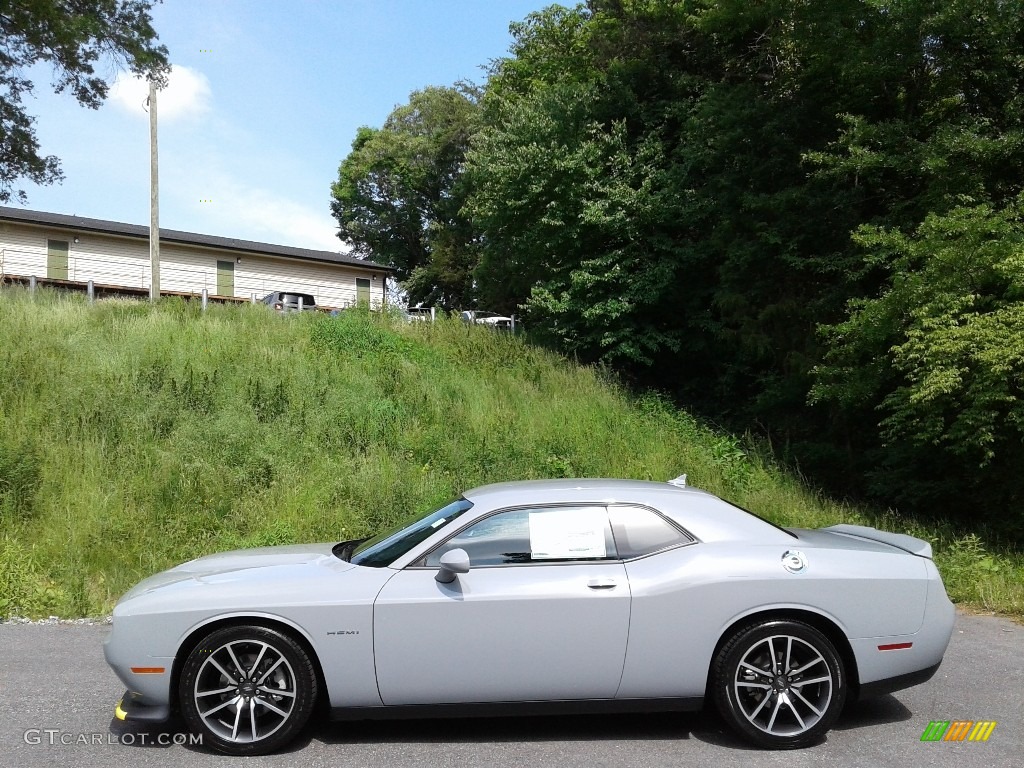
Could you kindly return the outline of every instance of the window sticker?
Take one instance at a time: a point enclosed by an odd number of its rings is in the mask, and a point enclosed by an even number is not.
[[[540,512],[530,512],[529,517],[531,556],[532,560],[587,558],[603,558],[607,556],[605,530],[607,517],[603,508],[591,508]]]

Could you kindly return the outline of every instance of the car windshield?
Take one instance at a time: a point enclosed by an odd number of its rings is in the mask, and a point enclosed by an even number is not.
[[[353,564],[374,567],[385,567],[433,534],[436,530],[462,514],[473,506],[468,500],[461,498],[441,508],[427,514],[410,523],[405,523],[385,532],[362,543],[354,551],[350,559]]]

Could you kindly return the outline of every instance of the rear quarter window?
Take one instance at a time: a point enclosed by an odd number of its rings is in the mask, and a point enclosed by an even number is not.
[[[648,508],[623,505],[613,505],[608,508],[617,551],[620,558],[626,560],[693,543],[695,539],[680,529],[658,513]]]

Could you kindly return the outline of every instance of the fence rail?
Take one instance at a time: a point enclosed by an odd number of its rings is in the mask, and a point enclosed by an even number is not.
[[[37,287],[46,286],[74,292],[85,292],[91,301],[102,296],[149,297],[149,288],[119,285],[97,282],[93,280],[80,281],[40,277],[33,275],[2,274],[0,278],[0,284],[23,285],[33,292]],[[168,297],[179,297],[189,299],[203,299],[220,303],[231,304],[257,303],[259,299],[254,292],[249,298],[211,294],[205,287],[201,291],[181,291],[161,290],[160,295]]]
[[[39,277],[34,275],[0,274],[0,285],[21,285],[33,292],[40,286],[48,286],[67,291],[86,293],[90,303],[104,296],[119,296],[133,298],[149,298],[149,288],[97,282],[91,279],[83,281]],[[202,308],[205,310],[209,302],[228,304],[260,304],[261,296],[254,291],[248,298],[211,293],[206,287],[199,291],[186,291],[160,290],[161,297],[178,297],[192,300],[197,299],[202,302]],[[340,307],[325,305],[317,305],[315,310],[324,312],[339,311],[357,306],[354,302],[344,301]]]
[[[150,261],[128,258],[69,254],[65,273],[62,265],[57,277],[44,267],[45,254],[23,249],[2,248],[0,252],[0,281],[23,282],[34,273],[39,284],[59,286],[69,290],[82,289],[91,280],[103,293],[133,296],[149,293]],[[353,306],[356,300],[344,298],[345,287],[338,288],[328,281],[282,279],[270,281],[267,277],[244,273],[232,275],[232,293],[223,295],[218,292],[218,276],[214,267],[170,261],[161,261],[162,286],[161,295],[200,296],[204,290],[215,301],[251,301],[253,294],[259,298],[274,290],[310,293],[324,299],[320,306],[328,310]],[[40,270],[47,272],[45,278],[39,275]],[[236,290],[244,296],[233,295]],[[354,284],[350,292],[355,293]]]
[[[0,287],[6,284],[26,286],[32,293],[40,286],[48,286],[72,292],[85,292],[90,303],[104,296],[115,296],[149,298],[149,286],[130,286],[98,282],[93,279],[83,281],[77,280],[39,277],[35,275],[8,274],[4,272],[4,250],[0,248]],[[209,302],[225,304],[256,304],[260,302],[258,294],[254,291],[248,298],[213,294],[205,287],[198,291],[160,290],[161,297],[177,297],[201,301],[203,311],[207,308]],[[464,322],[470,325],[481,325],[515,333],[522,328],[514,315],[509,316],[508,323],[494,324],[486,323],[484,317],[478,317],[476,311],[466,311],[459,314]],[[416,307],[403,310],[408,322],[435,322],[438,314],[437,308]],[[317,305],[316,310],[326,312],[337,312],[356,306],[355,302],[346,301],[339,307]],[[491,317],[491,312],[479,314]]]

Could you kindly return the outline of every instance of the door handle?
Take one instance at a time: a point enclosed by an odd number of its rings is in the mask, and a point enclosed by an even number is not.
[[[614,589],[617,585],[616,579],[605,578],[603,579],[593,579],[589,581],[587,585],[590,589],[597,590],[603,590]]]

